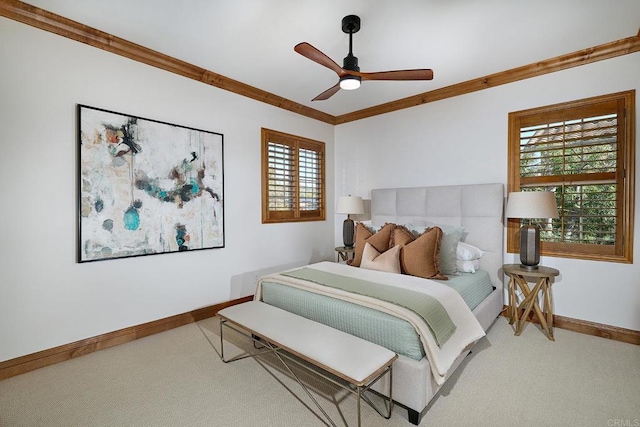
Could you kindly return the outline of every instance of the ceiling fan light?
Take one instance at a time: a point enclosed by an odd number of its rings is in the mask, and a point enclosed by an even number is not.
[[[346,90],[354,90],[359,88],[361,83],[361,79],[359,76],[347,75],[340,78],[340,88]]]

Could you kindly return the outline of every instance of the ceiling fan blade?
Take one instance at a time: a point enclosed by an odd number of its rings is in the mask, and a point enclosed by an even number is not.
[[[343,74],[343,69],[336,63],[325,54],[308,43],[304,42],[297,44],[293,49],[298,53],[307,58],[336,72],[339,76]]]
[[[314,101],[321,100],[325,100],[329,98],[339,91],[340,89],[340,84],[338,83],[329,89],[323,92],[311,100]]]
[[[414,69],[412,70],[398,70],[394,71],[372,72],[366,73],[348,72],[351,74],[359,76],[364,80],[433,80],[433,70],[429,69]]]

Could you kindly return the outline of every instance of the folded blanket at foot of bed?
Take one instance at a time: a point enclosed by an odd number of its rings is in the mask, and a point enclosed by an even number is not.
[[[286,286],[317,295],[379,311],[385,314],[391,319],[407,323],[414,329],[407,334],[418,335],[423,348],[409,356],[416,359],[422,356],[423,349],[429,361],[436,384],[442,384],[450,368],[458,356],[467,350],[484,335],[484,331],[459,293],[450,287],[436,281],[404,275],[367,270],[329,262],[323,262],[298,269],[266,276],[260,279],[256,290],[255,299],[263,300],[265,291],[271,286],[271,293],[275,285]],[[432,313],[424,314],[406,299],[412,295],[423,295],[417,305],[424,305],[424,301],[429,301],[427,311]],[[313,313],[304,313],[308,307],[296,306],[296,313],[312,319]],[[401,295],[401,306],[390,301],[394,293],[393,289],[398,289],[397,293]]]

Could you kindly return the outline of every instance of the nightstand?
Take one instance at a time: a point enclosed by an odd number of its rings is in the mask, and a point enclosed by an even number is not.
[[[513,324],[515,328],[515,335],[520,335],[527,319],[532,309],[539,320],[543,332],[550,340],[555,341],[553,335],[553,303],[551,291],[552,278],[559,275],[559,270],[553,268],[540,266],[536,269],[528,269],[523,267],[519,264],[506,264],[502,266],[504,272],[509,278],[508,288],[510,313],[510,324]],[[523,300],[519,302],[516,294],[518,287],[523,295]],[[535,286],[531,290],[528,285],[528,278],[530,282],[536,281]],[[541,298],[543,303],[543,308],[539,307],[538,294],[541,294]]]
[[[339,259],[338,257],[338,262],[340,262],[340,260],[345,261],[345,262],[350,259],[353,259],[355,255],[355,247],[346,247],[343,246],[339,247],[335,247],[334,250],[338,253]]]

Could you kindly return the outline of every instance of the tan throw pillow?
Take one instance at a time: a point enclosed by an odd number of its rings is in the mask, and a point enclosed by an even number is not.
[[[397,226],[393,231],[393,237],[391,243],[392,246],[405,245],[414,241],[416,237],[409,229],[404,226]]]
[[[361,263],[364,247],[366,242],[370,243],[378,252],[382,253],[388,250],[390,246],[391,235],[396,225],[391,223],[385,224],[379,231],[374,233],[363,224],[359,222],[356,226],[355,247],[354,259],[351,264],[352,266],[359,267]]]
[[[366,242],[364,248],[360,267],[366,269],[381,271],[399,274],[401,273],[401,269],[399,260],[399,256],[401,247],[399,246],[394,247],[381,254],[370,243]]]
[[[440,246],[443,234],[442,230],[438,227],[429,228],[422,234],[418,237],[414,239],[411,233],[403,227],[398,227],[394,232],[394,245],[401,246],[400,259],[402,273],[419,277],[442,280],[448,280],[447,276],[442,273],[439,266],[440,258]]]

